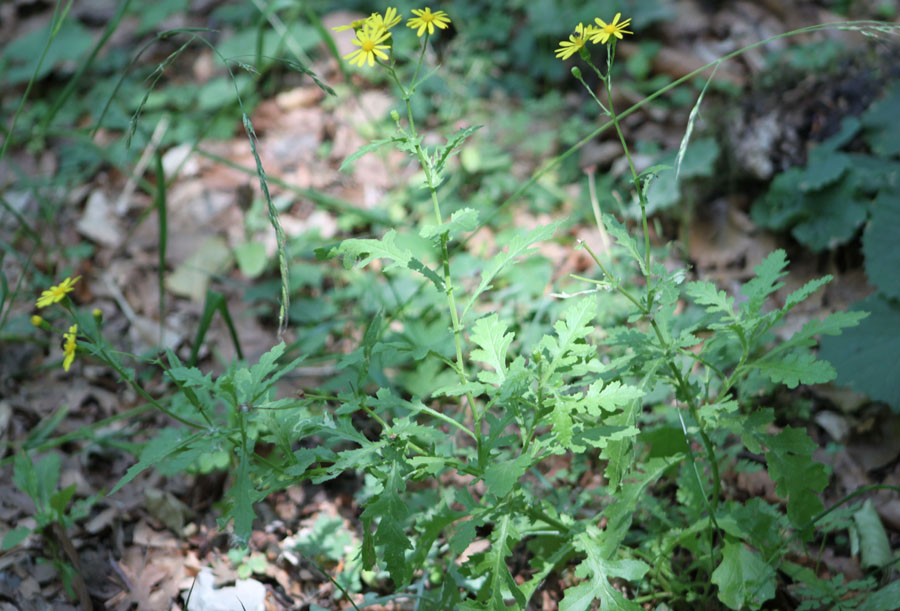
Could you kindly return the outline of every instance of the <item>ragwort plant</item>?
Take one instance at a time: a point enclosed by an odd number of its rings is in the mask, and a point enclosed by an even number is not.
[[[741,302],[705,281],[689,281],[686,269],[669,270],[652,255],[646,211],[646,190],[656,169],[637,172],[620,121],[611,99],[617,41],[630,33],[630,19],[579,25],[555,53],[563,62],[577,57],[600,78],[604,96],[584,85],[609,122],[582,141],[613,127],[628,161],[641,221],[638,239],[610,215],[595,209],[595,217],[639,280],[613,272],[610,256],[580,244],[596,263],[599,278],[582,278],[588,289],[566,300],[557,321],[536,341],[522,341],[520,323],[485,311],[483,300],[508,269],[555,235],[559,222],[514,235],[469,278],[456,271],[457,248],[488,219],[467,206],[447,215],[439,194],[451,158],[477,128],[467,126],[448,137],[444,145],[426,147],[413,119],[411,100],[421,82],[429,40],[452,22],[443,11],[417,10],[407,23],[421,41],[411,81],[404,84],[396,65],[405,55],[393,45],[393,31],[403,18],[392,8],[351,24],[357,49],[344,58],[359,66],[385,70],[400,92],[407,116],[393,111],[394,135],[362,147],[343,166],[380,147],[392,145],[419,163],[435,218],[416,232],[434,247],[411,251],[401,226],[376,239],[348,239],[318,253],[357,270],[380,258],[382,274],[413,273],[421,277],[420,292],[432,292],[446,303],[445,329],[431,345],[414,345],[391,330],[389,313],[379,312],[369,323],[356,350],[340,357],[339,368],[351,372],[356,382],[338,392],[310,388],[297,397],[275,398],[274,384],[301,364],[303,356],[284,363],[285,344],[279,344],[250,367],[236,362],[217,378],[184,364],[170,350],[162,366],[177,392],[167,401],[149,396],[102,336],[102,317],[82,315],[66,296],[77,278],[47,290],[39,305],[63,304],[74,323],[65,334],[65,368],[82,352],[107,364],[153,405],[182,425],[158,432],[113,492],[150,466],[167,474],[188,470],[212,454],[222,455],[232,470],[220,525],[232,523],[236,542],[246,544],[253,528],[254,504],[273,491],[305,481],[321,483],[349,471],[364,473],[359,560],[370,576],[389,578],[396,596],[411,598],[423,609],[524,609],[550,574],[571,568],[560,609],[640,609],[643,602],[693,608],[722,604],[730,608],[758,608],[774,597],[782,574],[801,585],[796,596],[829,605],[847,597],[848,586],[823,579],[791,559],[817,538],[816,525],[836,508],[825,509],[819,497],[829,480],[825,467],[811,459],[816,446],[802,428],[773,429],[774,409],[756,407],[752,392],[768,384],[816,384],[834,378],[832,366],[814,356],[815,337],[858,324],[864,313],[836,313],[807,323],[789,339],[776,342],[774,332],[790,311],[831,279],[826,276],[792,292],[779,307],[769,299],[783,284],[787,262],[783,250],[770,254],[741,289]],[[787,511],[758,498],[744,502],[728,499],[722,489],[722,469],[735,467],[735,447],[765,466]],[[433,383],[422,396],[412,396],[390,381],[373,385],[375,361],[399,355],[408,361],[433,360],[454,374],[453,382]],[[896,583],[875,594],[871,608],[886,609]],[[577,477],[602,468],[602,483],[584,487]],[[686,297],[702,314],[690,319],[678,312]],[[606,52],[601,67],[593,61],[595,48]],[[344,596],[348,590],[329,576]],[[624,302],[628,316],[616,315]]]

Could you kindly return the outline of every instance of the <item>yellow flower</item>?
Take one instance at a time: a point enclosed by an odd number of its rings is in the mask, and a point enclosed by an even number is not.
[[[41,316],[37,315],[33,315],[31,318],[31,322],[33,326],[37,327],[41,327],[44,322],[44,320]]]
[[[388,7],[383,15],[379,13],[375,12],[366,20],[366,24],[375,29],[383,29],[387,31],[394,27],[402,21],[402,17],[398,13],[396,8],[392,7]]]
[[[60,301],[64,299],[67,294],[73,290],[75,284],[77,283],[81,276],[73,278],[67,278],[59,284],[43,291],[36,303],[37,308],[42,308]]]
[[[349,29],[358,30],[362,28],[363,26],[370,18],[365,18],[361,19],[358,19],[347,25],[339,26],[331,28],[334,31],[344,31]]]
[[[610,36],[614,36],[619,39],[623,39],[622,34],[633,34],[633,32],[624,29],[631,23],[631,17],[619,23],[621,13],[617,13],[612,22],[608,24],[599,18],[595,18],[595,22],[600,26],[591,37],[591,42],[605,44],[609,40]]]
[[[422,36],[426,29],[429,35],[433,35],[435,26],[441,29],[446,29],[450,22],[445,11],[439,10],[433,14],[428,6],[424,10],[416,9],[411,10],[417,17],[411,18],[407,21],[407,26],[413,29],[418,29],[416,33],[418,37]]]
[[[71,365],[74,360],[77,346],[76,342],[77,328],[77,324],[70,327],[67,333],[64,333],[65,344],[64,347],[64,354],[63,367],[66,372],[68,372]]]
[[[382,43],[390,37],[390,33],[382,28],[375,29],[366,24],[363,28],[357,31],[357,37],[351,43],[360,47],[360,48],[343,57],[351,64],[356,64],[361,67],[367,61],[370,67],[374,65],[374,61],[376,57],[385,61],[389,59],[387,54],[383,50],[390,47]]]
[[[596,30],[592,25],[585,26],[580,22],[575,29],[575,33],[569,36],[569,41],[560,41],[560,47],[556,50],[555,55],[558,59],[566,60],[583,48],[589,38],[595,34]]]

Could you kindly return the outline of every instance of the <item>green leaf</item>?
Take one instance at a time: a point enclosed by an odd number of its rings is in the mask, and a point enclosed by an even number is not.
[[[252,531],[252,523],[256,515],[253,509],[253,504],[256,499],[257,493],[250,479],[249,468],[251,459],[248,455],[252,455],[252,446],[240,450],[240,461],[234,484],[227,494],[234,499],[231,514],[234,520],[234,533],[236,538],[245,543],[249,541]]]
[[[900,274],[897,269],[897,263],[900,259],[900,240],[897,239],[896,230],[900,225],[900,191],[884,189],[880,192],[875,200],[870,221],[863,237],[863,246],[866,273],[871,282],[887,297],[900,298]]]
[[[862,116],[862,123],[865,129],[867,141],[875,152],[880,156],[884,157],[900,155],[900,128],[897,121],[898,111],[900,107],[900,85],[894,84],[883,98],[870,106]]]
[[[183,437],[183,432],[173,429],[162,429],[159,434],[144,447],[138,462],[130,467],[126,473],[110,492],[109,496],[113,494],[143,471],[184,450],[197,439],[202,438],[202,433]]]
[[[804,301],[821,287],[830,282],[833,278],[830,274],[823,277],[808,282],[802,287],[792,292],[787,298],[781,311],[782,315],[786,313],[796,306]]]
[[[386,138],[384,139],[379,139],[364,145],[345,159],[339,168],[339,172],[343,172],[349,170],[352,166],[354,162],[363,156],[378,149],[384,145],[397,139],[393,138]]]
[[[896,580],[877,591],[872,593],[868,598],[859,605],[856,611],[894,611],[896,608],[897,600],[900,600],[900,580]]]
[[[848,174],[845,178],[818,191],[805,194],[804,198],[807,218],[795,225],[791,233],[797,240],[815,252],[820,252],[846,243],[853,238],[858,228],[865,222],[868,212],[867,201],[857,194],[858,182],[854,174]]]
[[[837,382],[866,394],[872,399],[886,402],[896,410],[900,410],[900,386],[896,379],[896,358],[900,351],[900,302],[875,294],[853,306],[854,310],[866,310],[872,313],[855,328],[847,330],[840,336],[823,338],[819,353],[820,357],[831,362],[838,373]],[[861,314],[856,311],[847,314]]]
[[[598,307],[598,301],[595,295],[587,298],[570,299],[561,315],[562,319],[557,321],[554,325],[556,336],[546,335],[539,341],[538,348],[546,350],[550,357],[550,361],[542,372],[542,382],[547,383],[559,370],[571,367],[580,359],[595,354],[596,348],[586,343],[586,338],[593,330],[593,323]]]
[[[483,126],[471,126],[469,127],[461,128],[447,139],[447,143],[441,147],[436,152],[436,160],[433,167],[435,173],[442,174],[447,161],[456,151],[459,146],[470,136]]]
[[[486,265],[482,272],[479,284],[471,295],[469,300],[463,309],[460,319],[463,319],[481,294],[491,287],[491,283],[503,268],[518,257],[532,254],[534,249],[530,248],[536,243],[550,239],[562,222],[556,222],[538,227],[524,234],[517,233],[508,244],[507,249],[494,256]]]
[[[400,495],[407,487],[397,461],[391,462],[390,469],[384,482],[384,490],[368,502],[361,516],[367,535],[373,520],[379,519],[372,544],[382,547],[386,566],[396,588],[403,588],[412,577],[413,567],[406,562],[405,550],[414,548],[405,532],[405,522],[409,515],[409,510],[405,501]]]
[[[886,567],[893,559],[891,547],[887,534],[879,516],[872,503],[871,499],[867,499],[862,508],[855,512],[853,518],[860,540],[860,549],[863,568],[877,568]]]
[[[601,379],[591,385],[582,403],[590,414],[598,418],[602,417],[604,412],[616,411],[637,400],[644,396],[645,392],[636,387],[625,385],[618,381],[613,381],[605,385]]]
[[[647,276],[648,272],[646,267],[644,258],[638,249],[637,242],[627,228],[610,214],[606,214],[601,218],[608,233],[614,238],[618,245],[624,249],[632,259],[638,263],[643,275]]]
[[[365,239],[353,238],[342,241],[340,245],[330,251],[327,256],[330,258],[343,255],[344,264],[347,269],[351,267],[361,268],[376,258],[388,259],[390,263],[384,270],[406,267],[412,257],[409,250],[399,247],[396,243],[397,231],[390,230],[380,239]]]
[[[505,497],[524,474],[531,462],[531,458],[526,455],[520,455],[515,459],[495,462],[488,467],[484,474],[484,480],[487,487],[490,492],[501,498]]]
[[[507,367],[506,362],[507,352],[514,337],[513,333],[507,333],[507,326],[499,320],[497,313],[478,319],[472,327],[470,338],[479,348],[471,351],[470,359],[485,363],[493,368],[493,372],[485,371],[479,372],[478,379],[484,383],[502,385],[506,378]]]
[[[816,384],[828,382],[836,377],[836,372],[828,361],[816,360],[814,355],[808,352],[797,352],[788,353],[777,360],[772,359],[753,362],[750,366],[759,369],[774,383],[783,383],[789,388],[795,388],[799,384]]]
[[[741,287],[741,291],[749,300],[742,305],[742,309],[752,314],[758,314],[767,297],[783,286],[783,282],[778,281],[788,273],[784,269],[787,265],[785,250],[779,249],[769,254],[754,270],[756,276]]]
[[[238,245],[234,249],[234,255],[241,273],[248,278],[252,279],[258,277],[265,269],[268,259],[264,244],[260,242],[246,242]]]
[[[758,552],[748,549],[742,542],[725,542],[722,561],[712,574],[711,581],[718,586],[718,599],[729,608],[737,610],[745,608],[758,609],[767,601],[775,597],[775,570],[762,559]]]
[[[801,190],[808,192],[818,190],[839,180],[850,166],[850,159],[848,155],[830,150],[819,146],[811,152],[807,165],[801,177],[799,186]]]
[[[1,551],[8,551],[22,542],[32,533],[31,529],[24,527],[18,527],[7,532],[3,539]]]
[[[713,313],[719,312],[724,314],[729,317],[734,318],[734,298],[728,296],[724,290],[718,290],[716,286],[712,282],[702,281],[688,283],[686,287],[686,294],[694,300],[697,305],[706,306],[706,312]]]
[[[420,230],[419,235],[426,239],[438,237],[447,232],[451,240],[456,238],[460,234],[475,231],[478,227],[478,214],[476,210],[468,207],[457,211],[452,214],[449,220],[439,225],[427,224]]]
[[[510,514],[506,512],[498,523],[492,536],[492,546],[485,556],[485,562],[490,572],[490,608],[499,611],[504,611],[508,609],[505,600],[504,592],[508,591],[513,597],[520,608],[524,607],[526,601],[511,573],[505,559],[512,554],[512,547],[521,535],[515,531]]]
[[[593,526],[589,526],[587,530],[575,536],[575,548],[587,557],[576,567],[575,575],[588,580],[576,586],[565,590],[564,596],[559,606],[560,611],[585,611],[591,608],[592,603],[599,598],[601,611],[638,611],[643,608],[636,603],[625,598],[620,591],[610,583],[609,578],[618,578],[630,581],[639,581],[646,574],[650,567],[641,561],[625,558],[617,560],[610,560],[606,558],[598,541],[604,536]]]
[[[765,455],[771,479],[776,483],[775,492],[783,498],[787,497],[787,514],[793,525],[799,528],[806,527],[811,519],[825,508],[818,494],[823,491],[829,480],[825,467],[811,458],[817,446],[802,429],[788,427],[775,436],[769,436],[764,442],[769,449]]]

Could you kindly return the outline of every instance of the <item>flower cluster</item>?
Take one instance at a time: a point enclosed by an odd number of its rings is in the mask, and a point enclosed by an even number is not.
[[[82,276],[78,276],[74,278],[68,277],[58,284],[44,290],[36,301],[36,307],[41,308],[63,301],[72,290]],[[69,327],[68,331],[63,334],[64,343],[63,348],[64,353],[63,368],[68,372],[74,360],[77,348],[76,342],[78,326],[76,324]],[[50,325],[40,315],[33,315],[30,320],[34,326],[43,329],[50,329]]]
[[[579,23],[575,28],[574,33],[565,41],[561,41],[559,47],[555,53],[556,58],[567,60],[576,53],[580,52],[588,41],[597,44],[606,44],[612,36],[623,40],[623,34],[632,34],[634,33],[625,29],[631,22],[630,18],[620,22],[621,13],[617,13],[611,22],[607,23],[599,18],[595,18],[596,25]]]
[[[385,51],[390,48],[391,29],[402,21],[402,17],[394,7],[388,7],[383,14],[376,12],[364,19],[356,20],[350,24],[333,28],[336,32],[351,29],[355,31],[357,37],[351,42],[359,48],[343,57],[352,64],[362,66],[367,63],[371,68],[377,60],[386,61],[390,58]],[[416,30],[419,38],[426,32],[429,36],[434,34],[435,28],[446,29],[451,21],[445,12],[441,10],[433,12],[427,7],[423,9],[413,9],[414,17],[407,20],[407,27]]]

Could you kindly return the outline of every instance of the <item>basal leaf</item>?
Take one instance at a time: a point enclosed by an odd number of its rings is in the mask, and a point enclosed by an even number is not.
[[[833,364],[838,373],[837,383],[865,393],[873,399],[886,402],[896,410],[900,410],[900,386],[897,382],[896,367],[897,354],[900,354],[900,302],[875,294],[853,306],[855,311],[845,313],[859,315],[864,313],[856,310],[867,310],[871,314],[855,328],[846,331],[838,337],[824,337],[819,355]]]
[[[745,608],[758,609],[767,601],[775,597],[775,569],[765,562],[758,552],[748,549],[742,542],[726,542],[723,551],[723,560],[712,574],[711,581],[718,586],[718,599],[730,609],[740,610]]]
[[[506,363],[507,353],[513,338],[513,333],[507,333],[507,326],[499,320],[499,316],[495,313],[478,319],[472,327],[470,338],[479,348],[471,351],[470,359],[488,364],[494,371],[480,371],[477,378],[482,382],[491,384],[502,385],[506,378],[507,367]]]
[[[414,568],[406,562],[405,550],[414,548],[405,532],[405,522],[409,515],[409,510],[404,499],[400,495],[407,487],[397,461],[392,461],[382,492],[368,502],[361,516],[366,532],[370,533],[370,526],[374,520],[379,519],[372,544],[382,547],[386,566],[395,585],[399,589],[409,583]]]
[[[884,189],[878,195],[874,203],[870,221],[863,237],[863,251],[865,255],[865,263],[866,273],[871,282],[886,296],[896,299],[900,298],[900,275],[897,270],[897,263],[900,259],[900,240],[897,239],[896,230],[900,225],[900,191]]]

